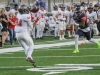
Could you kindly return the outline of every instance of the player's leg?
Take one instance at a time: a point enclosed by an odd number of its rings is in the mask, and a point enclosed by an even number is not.
[[[67,34],[65,33],[66,29],[66,24],[67,23],[63,22],[62,27],[63,27],[62,38],[64,41],[65,39],[65,37],[63,37]]]
[[[91,38],[93,38],[94,32],[94,24],[91,24],[90,26]]]
[[[60,33],[59,27],[59,23],[56,24],[57,28],[56,26],[57,30],[57,33],[59,39],[59,31]]]
[[[75,51],[74,49],[73,53],[78,53],[79,52],[78,45],[78,41],[79,35],[80,37],[83,33],[82,30],[78,29],[75,35]]]
[[[91,31],[87,32],[84,33],[88,41],[89,40],[91,42],[96,43],[99,49],[100,47],[100,43],[94,39],[92,37],[91,39],[90,32]]]
[[[93,29],[95,33],[97,36],[99,33],[97,28],[97,24],[95,22],[94,27]]]
[[[75,25],[72,24],[72,37],[76,36],[75,35]]]
[[[62,39],[63,28],[62,24],[63,25],[62,21],[60,21],[59,24],[59,40],[63,40]]]
[[[62,39],[65,40],[65,36],[64,38],[65,34],[65,28],[62,32]]]
[[[32,39],[29,35],[27,39],[25,39],[26,44],[29,46],[27,53],[28,53],[27,56],[27,57],[31,57],[33,60],[32,55],[34,48],[34,44]]]
[[[26,60],[31,62],[34,67],[36,67],[36,64],[32,57],[32,55],[34,48],[34,44],[32,39],[28,33],[26,32],[22,34],[24,35],[22,36],[26,36],[28,37],[23,37],[22,41],[23,40],[24,41],[20,43],[23,45],[21,46],[26,47],[27,44],[28,48],[26,51],[27,55]]]
[[[58,29],[59,28],[55,27],[55,38],[59,37],[58,36]]]
[[[24,36],[21,35],[24,33],[18,33],[16,34],[17,38],[17,39],[20,45],[21,45],[25,52],[26,57],[28,53],[27,52],[28,48],[29,48],[24,41],[23,38],[27,36],[22,35]]]
[[[40,36],[41,40],[43,38],[43,34],[45,26],[45,23],[43,21],[41,27],[41,32]]]
[[[37,28],[36,39],[39,39],[40,35],[40,25],[38,24],[37,23],[36,28]]]
[[[24,39],[26,43],[29,47],[27,51],[27,60],[31,62],[34,67],[36,67],[36,64],[32,57],[32,55],[34,48],[34,44],[32,39],[29,34],[27,34],[27,38],[24,38]]]
[[[32,35],[34,39],[35,37],[35,26],[32,31]]]

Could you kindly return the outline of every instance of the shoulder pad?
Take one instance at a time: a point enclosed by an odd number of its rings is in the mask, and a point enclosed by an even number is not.
[[[31,19],[31,15],[29,14],[23,14],[22,16],[22,20],[26,21],[30,21]]]

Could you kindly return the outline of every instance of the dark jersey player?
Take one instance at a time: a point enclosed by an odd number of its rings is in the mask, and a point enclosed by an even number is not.
[[[75,22],[78,27],[77,31],[75,35],[75,51],[74,49],[73,53],[78,53],[79,52],[78,45],[78,40],[79,36],[82,36],[84,34],[87,40],[91,42],[93,42],[97,44],[98,48],[100,48],[100,43],[92,38],[91,37],[90,33],[91,35],[90,30],[90,28],[88,24],[87,23],[86,19],[87,19],[85,14],[81,12],[80,13],[80,9],[81,8],[77,7],[75,13],[74,12],[73,18]]]

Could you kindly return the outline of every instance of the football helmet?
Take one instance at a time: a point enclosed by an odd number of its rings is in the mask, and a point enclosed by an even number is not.
[[[20,14],[28,14],[29,13],[29,9],[28,9],[27,5],[24,4],[20,6],[19,11]]]
[[[56,5],[54,5],[53,8],[58,8],[58,6]]]
[[[62,3],[60,7],[62,8],[65,8],[65,5],[63,4]]]

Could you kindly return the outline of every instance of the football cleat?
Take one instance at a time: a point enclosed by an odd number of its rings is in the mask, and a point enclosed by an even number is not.
[[[78,53],[80,51],[78,50],[74,50],[73,53]]]
[[[29,56],[26,60],[32,63],[32,64],[36,69],[37,65],[36,67],[36,62],[33,61],[33,58],[32,60]]]
[[[100,48],[100,42],[97,43],[99,50]]]
[[[36,63],[34,61],[32,64],[34,67],[35,68],[37,68]]]
[[[61,38],[64,40],[66,40],[66,38]]]

